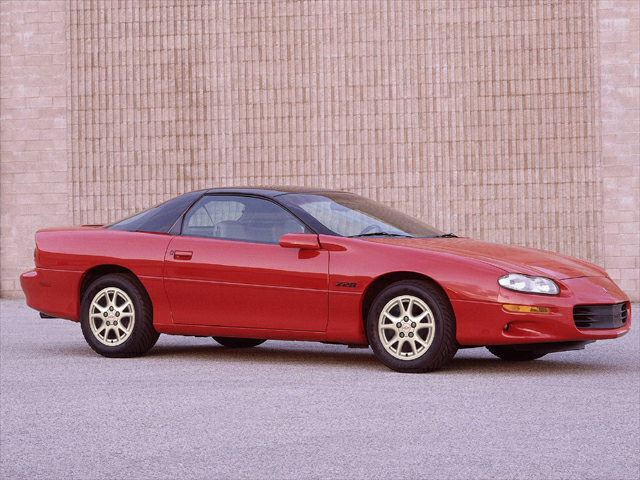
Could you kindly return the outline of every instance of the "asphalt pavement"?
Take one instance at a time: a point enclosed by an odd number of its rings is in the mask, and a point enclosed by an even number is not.
[[[337,478],[396,479],[404,478],[499,479],[638,479],[640,475],[640,338],[637,325],[622,339],[594,343],[582,351],[552,354],[530,363],[510,363],[495,358],[484,349],[461,350],[445,369],[431,374],[408,375],[392,372],[378,362],[371,351],[314,343],[271,341],[250,350],[231,350],[217,345],[212,339],[163,335],[147,357],[132,359],[108,359],[98,356],[84,343],[79,324],[59,319],[42,319],[22,301],[0,300],[0,479],[236,478],[257,479]]]

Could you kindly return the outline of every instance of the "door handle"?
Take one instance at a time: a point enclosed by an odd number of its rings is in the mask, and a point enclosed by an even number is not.
[[[175,260],[191,260],[193,255],[193,251],[184,251],[176,250],[171,252]]]

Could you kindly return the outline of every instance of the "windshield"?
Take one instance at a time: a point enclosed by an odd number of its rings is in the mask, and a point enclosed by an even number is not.
[[[375,236],[423,237],[441,236],[442,232],[422,222],[396,210],[374,201],[354,194],[341,192],[324,192],[320,194],[292,194],[284,195],[278,199],[301,209],[334,234],[346,237]]]

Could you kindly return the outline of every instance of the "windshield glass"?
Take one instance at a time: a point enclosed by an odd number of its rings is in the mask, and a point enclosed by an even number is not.
[[[320,194],[292,194],[281,196],[280,200],[300,208],[313,217],[321,224],[336,235],[347,237],[366,236],[432,237],[443,235],[441,231],[407,215],[377,202],[355,194],[339,192],[324,192]]]

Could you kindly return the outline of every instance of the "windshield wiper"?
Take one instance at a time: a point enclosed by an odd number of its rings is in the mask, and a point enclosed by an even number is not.
[[[402,234],[397,234],[386,232],[369,232],[371,233],[367,233],[349,236],[347,238],[367,237],[370,236],[386,236],[397,237],[414,238],[410,235]]]

